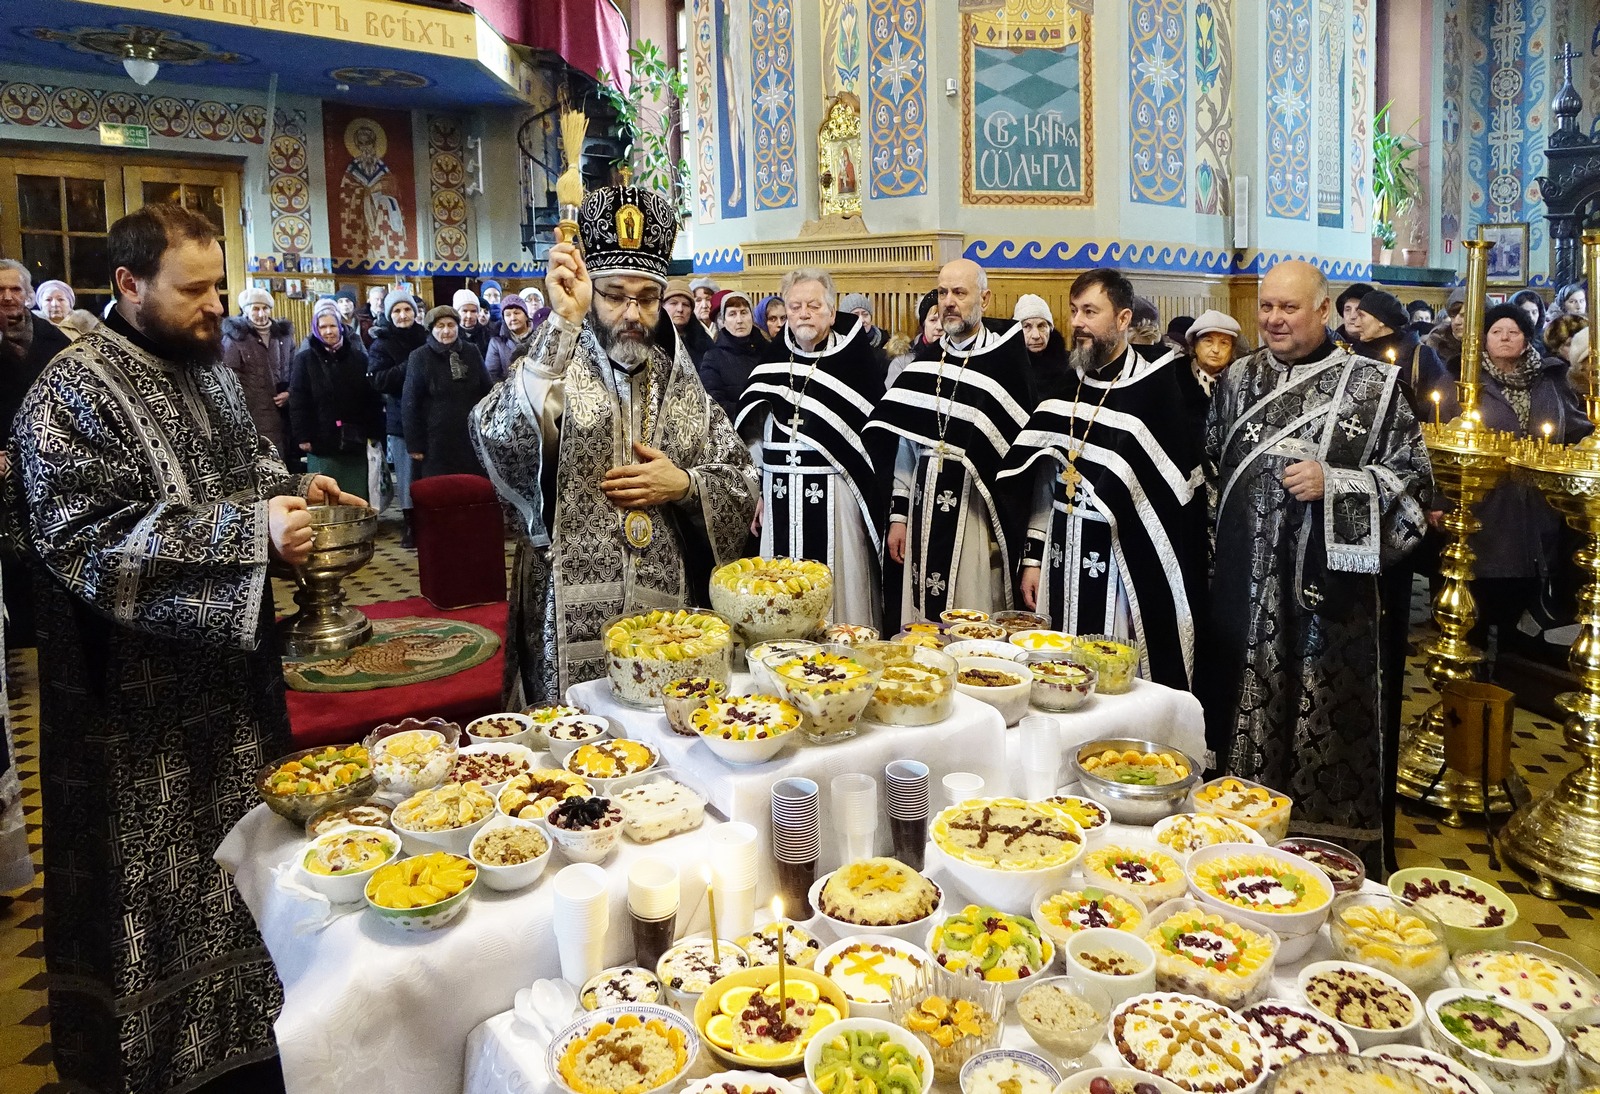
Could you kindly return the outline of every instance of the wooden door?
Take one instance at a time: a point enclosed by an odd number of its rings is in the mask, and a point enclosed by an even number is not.
[[[238,172],[212,169],[179,168],[163,164],[158,166],[136,165],[123,168],[127,210],[131,212],[145,204],[164,202],[178,204],[205,217],[217,232],[224,253],[228,290],[222,297],[226,312],[232,315],[234,294],[245,286],[244,242],[240,211],[240,180]]]

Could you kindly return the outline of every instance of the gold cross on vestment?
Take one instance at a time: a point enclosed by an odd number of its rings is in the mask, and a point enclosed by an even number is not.
[[[1075,502],[1078,486],[1083,478],[1082,473],[1076,468],[1075,457],[1069,457],[1067,462],[1059,476],[1059,480],[1066,489],[1067,497],[1067,509],[1069,513],[1075,511]]]

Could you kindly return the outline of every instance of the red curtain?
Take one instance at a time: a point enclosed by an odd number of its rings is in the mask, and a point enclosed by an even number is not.
[[[620,75],[626,85],[628,70],[627,55],[630,39],[627,21],[611,0],[467,0],[505,38],[522,44],[555,52],[574,68],[592,76],[601,68]]]

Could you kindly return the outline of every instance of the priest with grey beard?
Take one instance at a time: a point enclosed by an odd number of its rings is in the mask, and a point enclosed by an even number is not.
[[[706,603],[710,569],[740,556],[755,509],[755,479],[748,452],[721,407],[709,398],[671,322],[663,318],[662,297],[676,230],[674,209],[664,195],[624,185],[592,191],[578,210],[582,251],[568,242],[553,247],[548,258],[549,321],[540,328],[529,351],[475,408],[470,424],[476,448],[498,495],[519,517],[506,648],[505,710],[559,702],[570,685],[605,675],[603,637],[609,620],[625,613]]]

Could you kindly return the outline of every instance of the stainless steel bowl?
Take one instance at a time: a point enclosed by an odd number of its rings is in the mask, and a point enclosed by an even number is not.
[[[1096,740],[1079,747],[1072,755],[1072,768],[1082,788],[1083,795],[1105,807],[1115,822],[1138,825],[1150,825],[1183,809],[1188,792],[1201,781],[1199,767],[1193,759],[1179,749],[1147,740],[1124,738]],[[1084,770],[1080,764],[1083,759],[1108,749],[1167,754],[1180,760],[1188,767],[1189,775],[1170,784],[1159,786],[1142,786],[1111,781]]]

